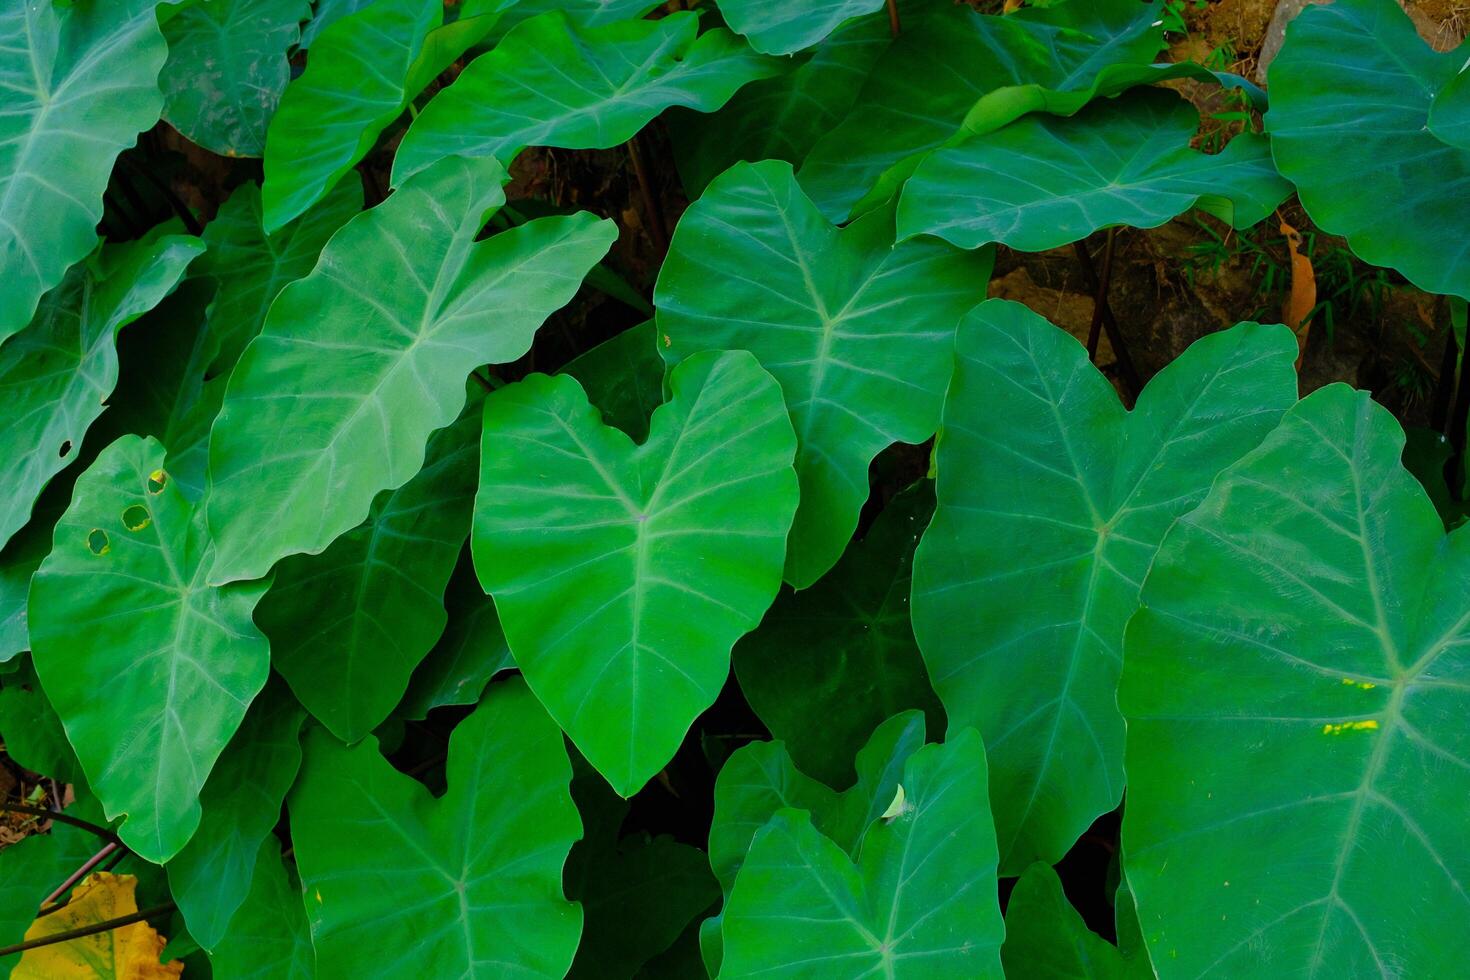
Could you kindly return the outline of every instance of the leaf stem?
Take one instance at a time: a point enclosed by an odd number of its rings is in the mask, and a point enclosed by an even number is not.
[[[113,841],[107,843],[96,853],[74,871],[40,903],[44,907],[59,899],[67,891],[110,855],[121,847],[120,843]]]
[[[901,25],[896,0],[886,0],[887,11],[889,19],[890,33],[892,37],[897,38],[901,30]]]
[[[1140,378],[1105,294],[1100,305],[1102,313],[1102,324],[1113,348],[1120,376],[1130,405],[1135,401],[1142,387]],[[1073,246],[1084,276],[1085,283],[1095,296],[1099,294],[1101,284],[1085,241],[1078,240]]]
[[[74,929],[0,948],[0,958],[29,950],[82,938],[136,923],[174,910],[176,906],[172,901],[137,912]]]
[[[662,210],[653,188],[641,140],[641,134],[636,134],[626,145],[643,201],[645,215],[648,223],[648,230],[657,250],[661,253],[667,251],[669,238]]]
[[[1095,364],[1100,340],[1103,312],[1107,299],[1113,266],[1116,226],[1108,229],[1104,254],[1101,279],[1094,295],[1094,306],[1087,343],[1088,358]]]
[[[1453,329],[1447,329],[1445,346],[1432,404],[1430,427],[1448,436],[1448,422],[1451,397],[1455,389],[1457,368],[1459,359],[1458,344]]]
[[[61,812],[42,807],[0,801],[0,811],[11,812],[39,816],[86,830],[108,841],[121,843],[119,838],[111,830]]]

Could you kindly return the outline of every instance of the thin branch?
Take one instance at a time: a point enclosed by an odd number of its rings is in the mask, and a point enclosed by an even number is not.
[[[471,372],[471,377],[487,392],[491,392],[499,388],[504,386],[504,382],[500,381],[492,375],[483,375],[477,370]]]
[[[58,899],[112,853],[122,846],[116,842],[109,842],[95,854],[74,871],[40,903],[43,908]]]
[[[82,927],[0,948],[0,958],[33,949],[69,941],[109,931],[173,911],[176,907],[172,901],[161,905],[123,916]]]
[[[42,817],[86,830],[108,841],[120,843],[120,839],[111,830],[61,812],[42,807],[0,801],[0,811],[18,813]]]

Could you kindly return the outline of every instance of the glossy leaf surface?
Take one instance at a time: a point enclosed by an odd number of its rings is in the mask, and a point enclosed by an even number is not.
[[[315,960],[300,884],[283,863],[281,843],[269,834],[261,845],[250,880],[250,891],[230,921],[229,928],[211,953],[209,961],[215,980],[312,980],[316,977]]]
[[[773,55],[788,55],[812,46],[821,41],[847,21],[880,9],[884,4],[879,0],[842,0],[835,3],[803,2],[781,2],[777,0],[720,0],[718,6],[731,29],[747,38],[756,50]]]
[[[494,597],[510,648],[533,690],[591,763],[625,797],[633,794],[668,761],[697,714],[713,703],[729,672],[729,651],[738,637],[754,628],[776,594],[785,542],[799,492],[792,463],[796,443],[776,383],[748,353],[724,352],[693,357],[670,374],[671,398],[653,414],[648,440],[640,446],[603,422],[574,378],[534,376],[488,396],[473,537],[475,567],[485,590]]]
[[[1007,980],[1124,980],[1130,976],[1145,977],[1153,973],[1129,974],[1118,948],[1089,930],[1081,916],[1068,900],[1056,871],[1044,863],[1035,863],[1023,873],[1010,896],[1005,917],[1006,936],[1001,951]]]
[[[914,558],[913,628],[952,727],[975,726],[986,738],[1003,872],[1020,873],[1034,860],[1057,862],[1095,818],[1116,806],[1123,791],[1123,721],[1115,705],[1124,629],[1153,556],[1172,520],[1202,499],[1216,473],[1256,446],[1295,399],[1295,340],[1285,328],[1246,324],[1204,338],[1152,380],[1131,414],[1076,340],[1021,305],[997,299],[980,306],[962,328],[937,456],[939,505]]]

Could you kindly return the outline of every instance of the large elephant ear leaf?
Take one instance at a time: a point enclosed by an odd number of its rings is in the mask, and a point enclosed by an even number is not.
[[[1118,225],[1151,229],[1196,206],[1240,229],[1261,221],[1291,193],[1291,186],[1276,173],[1265,138],[1248,133],[1235,137],[1220,154],[1208,155],[1189,147],[1200,121],[1193,105],[1166,89],[1143,89],[1117,99],[1097,102],[1073,117],[1031,115],[994,132],[975,136],[927,156],[904,187],[897,217],[900,238],[929,233],[968,249],[995,242],[1026,251],[1043,251],[1082,239],[1101,228]],[[1046,167],[1027,165],[1044,154]]]
[[[962,327],[937,452],[937,509],[915,556],[912,609],[915,635],[952,727],[975,726],[986,737],[1003,873],[1019,874],[1033,861],[1057,862],[1097,816],[1117,806],[1122,793],[1124,722],[1115,705],[1124,627],[1137,605],[1139,587],[1170,522],[1202,499],[1216,473],[1256,446],[1295,399],[1296,340],[1285,327],[1244,324],[1200,340],[1151,382],[1130,414],[1077,340],[1019,304],[994,299],[979,307]]]
[[[934,434],[953,357],[954,330],[965,312],[983,299],[993,257],[991,253],[967,254],[935,240],[894,245],[892,211],[874,213],[843,229],[828,223],[797,183],[788,163],[737,164],[715,181],[681,218],[654,293],[661,352],[670,364],[704,349],[749,349],[781,384],[798,438],[797,471],[801,481],[801,504],[792,532],[784,576],[795,588],[807,588],[836,563],[853,533],[869,491],[868,468],[875,455],[894,442],[921,443]]]
[[[769,55],[789,55],[817,44],[849,20],[880,9],[884,6],[883,0],[841,0],[835,3],[806,0],[799,2],[784,2],[780,0],[719,0],[718,7],[731,29],[747,38],[754,49]]]
[[[477,710],[456,727],[450,739],[444,795],[435,800],[424,786],[396,771],[380,754],[374,737],[347,749],[320,729],[309,735],[302,776],[289,801],[291,825],[319,972],[322,977],[416,976],[431,977],[563,977],[572,963],[582,925],[582,909],[562,896],[562,874],[567,855],[583,829],[569,791],[571,770],[561,733],[520,680],[493,686]]]
[[[311,15],[309,0],[202,0],[182,7],[163,25],[170,53],[158,80],[164,93],[163,118],[188,139],[213,152],[228,156],[258,157],[263,154],[268,124],[291,77],[288,52],[299,40],[299,25]]]
[[[1007,980],[1126,980],[1153,976],[1151,971],[1131,973],[1120,949],[1091,931],[1066,896],[1057,872],[1049,865],[1038,861],[1024,872],[1011,893],[1005,915],[1005,939],[1002,948],[1002,959]]]
[[[992,92],[1022,86],[1039,86],[1051,91],[1090,90],[1102,69],[1114,64],[1149,65],[1164,43],[1158,4],[1124,0],[1094,0],[1025,9],[1004,17],[978,14],[961,4],[904,20],[903,29],[876,64],[846,118],[815,144],[799,171],[802,184],[825,215],[841,221],[891,167],[909,157],[942,145],[959,131],[979,99]],[[1012,119],[1033,107],[1023,91],[1005,103],[1003,118]]]
[[[273,835],[267,835],[260,846],[250,881],[250,891],[230,921],[227,931],[208,955],[215,980],[316,980],[316,960],[304,907],[302,889],[293,869],[283,863],[281,842]]]
[[[118,380],[117,332],[160,303],[175,287],[192,261],[205,249],[198,239],[184,236],[162,236],[155,239],[107,246],[71,270],[43,299],[30,325],[0,347],[0,392],[10,417],[0,433],[0,451],[13,465],[0,493],[0,544],[7,542],[26,524],[36,500],[49,481],[80,456],[84,435],[104,410]]]
[[[699,15],[684,10],[655,21],[635,20],[594,27],[579,27],[560,11],[538,16],[513,30],[487,55],[472,62],[455,83],[433,99],[411,126],[395,157],[393,178],[396,184],[447,155],[492,156],[507,166],[524,147],[540,145],[581,149],[613,147],[627,141],[664,109],[676,105],[707,112],[721,107],[744,83],[778,73],[779,64],[755,54],[730,32],[718,28],[697,37]]]
[[[422,466],[429,435],[453,422],[464,405],[466,376],[478,364],[511,362],[525,353],[543,320],[571,299],[586,272],[604,256],[616,233],[612,223],[586,214],[538,219],[481,241],[475,240],[489,215],[503,203],[503,170],[496,161],[450,158],[419,175],[377,207],[350,220],[328,243],[311,274],[285,288],[270,309],[263,332],[248,345],[233,374],[211,437],[208,512],[220,556],[210,575],[215,582],[259,578],[285,555],[319,552],[367,517],[376,493],[405,484]]]
[[[1270,65],[1271,112],[1265,117],[1275,161],[1281,173],[1295,184],[1304,207],[1321,230],[1345,237],[1353,251],[1369,263],[1393,267],[1425,291],[1470,297],[1470,251],[1466,251],[1464,229],[1470,226],[1470,147],[1445,127],[1443,103],[1432,111],[1439,94],[1450,104],[1457,97],[1444,91],[1469,85],[1461,72],[1470,49],[1438,54],[1424,44],[1407,14],[1393,0],[1340,0],[1332,5],[1307,8],[1290,26],[1281,53]],[[1364,194],[1364,175],[1374,176],[1374,193]]]
[[[886,810],[867,827],[855,862],[840,845],[816,830],[808,812],[783,808],[755,835],[723,914],[724,958],[719,976],[724,980],[771,975],[841,976],[880,975],[901,980],[937,977],[1001,978],[1000,948],[1004,929],[997,900],[997,853],[987,800],[985,755],[978,733],[966,728],[941,745],[924,746],[907,759],[898,791]]]
[[[625,797],[636,792],[669,761],[697,715],[711,705],[728,677],[730,649],[739,637],[755,627],[775,596],[799,487],[792,466],[795,440],[776,382],[745,352],[710,352],[683,363],[670,374],[671,399],[653,413],[648,440],[640,446],[604,422],[573,377],[535,375],[487,396],[472,544],[478,578],[496,603],[511,651],[531,687],[593,766]]]
[[[93,787],[111,819],[127,814],[119,835],[139,856],[160,864],[181,851],[200,823],[199,794],[208,775],[267,679],[269,646],[251,619],[264,582],[215,587],[206,584],[215,556],[200,511],[166,475],[162,444],[128,435],[109,446],[77,481],[71,504],[56,527],[54,549],[33,577],[30,601],[30,629],[35,667]],[[95,684],[106,677],[110,696],[98,699]]]
[[[1128,628],[1120,705],[1128,721],[1128,797],[1123,830],[1127,877],[1159,977],[1334,975],[1452,976],[1463,970],[1463,938],[1470,930],[1470,852],[1464,845],[1470,770],[1470,531],[1446,534],[1428,495],[1400,463],[1405,436],[1396,421],[1364,393],[1334,384],[1298,403],[1260,447],[1221,474],[1203,503],[1171,529],[1147,578],[1142,607]]]
[[[0,87],[6,91],[4,114],[0,114],[0,342],[30,323],[41,296],[61,282],[65,271],[94,249],[104,193],[117,155],[158,120],[163,103],[156,81],[168,51],[155,16],[158,0],[119,0],[103,3],[60,3],[51,0],[6,3],[0,13]]]
[[[494,16],[464,18],[445,26],[443,0],[381,0],[335,21],[314,40],[305,72],[287,87],[267,131],[265,146],[264,216],[266,232],[274,232],[318,201],[368,153],[384,128],[400,116],[415,96],[462,51],[482,38],[494,23]]]

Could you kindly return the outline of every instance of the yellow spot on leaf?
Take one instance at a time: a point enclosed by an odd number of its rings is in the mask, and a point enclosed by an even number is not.
[[[1351,731],[1377,730],[1380,726],[1375,718],[1361,721],[1338,723],[1328,723],[1323,726],[1322,733],[1329,735],[1336,735]]]
[[[323,899],[318,888],[315,892],[315,898],[319,905],[323,903]]]
[[[1376,688],[1376,684],[1371,682],[1363,681],[1357,681],[1351,678],[1345,677],[1342,680],[1342,684],[1346,686],[1350,686],[1358,688],[1362,690],[1370,690]]]
[[[149,476],[147,480],[147,489],[150,494],[155,495],[160,494],[167,484],[168,478],[166,472],[162,469],[155,469]]]
[[[671,347],[671,339],[669,335],[665,334],[662,337],[665,348]]]
[[[12,980],[162,980],[181,976],[183,968],[181,960],[162,965],[158,959],[166,943],[164,938],[146,922],[137,922],[113,930],[26,951],[12,973]],[[104,872],[91,875],[76,888],[70,902],[60,910],[35,920],[25,934],[27,940],[43,938],[138,912],[135,896],[136,878],[130,875],[116,875]]]

